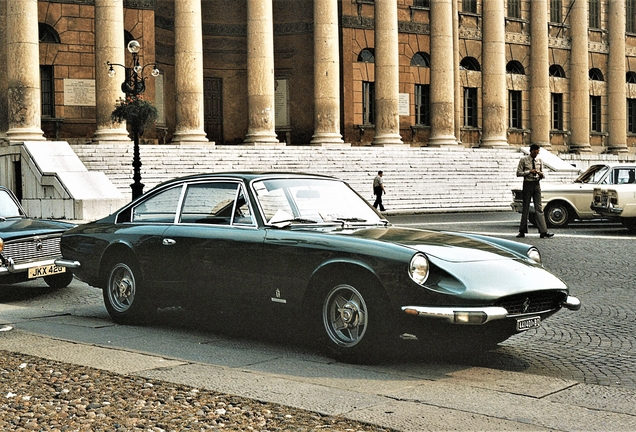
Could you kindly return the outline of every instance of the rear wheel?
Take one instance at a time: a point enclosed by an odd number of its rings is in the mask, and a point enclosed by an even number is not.
[[[137,265],[131,261],[124,262],[117,260],[110,267],[107,285],[103,291],[104,302],[107,310],[110,315],[115,322],[123,324],[142,324],[151,321],[156,311],[151,295],[144,289],[141,278],[141,274]]]
[[[322,338],[325,342],[330,353],[336,358],[343,361],[354,363],[374,362],[383,358],[390,342],[389,338],[391,317],[391,313],[388,307],[388,300],[383,299],[380,290],[375,286],[355,286],[351,283],[344,281],[343,282],[326,284],[321,291],[321,304]]]
[[[627,218],[622,221],[622,222],[625,227],[631,232],[634,233],[636,233],[636,218]]]
[[[72,282],[73,278],[73,273],[67,270],[66,272],[50,276],[44,277],[44,281],[50,288],[57,289],[65,288]]]
[[[564,203],[557,202],[555,203],[551,203],[547,205],[544,211],[546,223],[548,227],[562,228],[568,225],[572,216],[572,212],[569,206]]]

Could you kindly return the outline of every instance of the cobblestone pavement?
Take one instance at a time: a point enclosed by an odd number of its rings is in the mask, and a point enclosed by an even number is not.
[[[475,356],[451,357],[440,356],[432,358],[423,355],[422,361],[482,367],[569,379],[585,383],[636,389],[636,337],[634,330],[636,319],[636,307],[633,299],[636,286],[632,276],[635,271],[636,237],[619,226],[593,225],[575,225],[569,228],[554,231],[557,236],[548,240],[541,240],[533,232],[522,241],[540,247],[545,267],[567,282],[572,294],[582,300],[582,309],[576,312],[564,310],[544,322],[542,327],[512,337],[495,350]],[[428,215],[390,218],[395,224],[450,230],[479,232],[512,239],[516,233],[517,215],[508,213],[470,215]],[[78,307],[103,304],[100,291],[75,281],[70,288],[51,292],[44,289],[36,296],[38,288],[30,294],[0,287],[0,301],[31,307],[66,310],[71,306]]]
[[[582,301],[582,307],[578,312],[562,311],[545,321],[540,328],[513,337],[501,344],[499,348],[482,356],[459,359],[463,364],[571,379],[590,384],[636,388],[636,305],[634,298],[636,283],[633,275],[636,271],[636,236],[616,224],[574,224],[569,227],[553,231],[556,235],[551,239],[539,239],[537,234],[532,232],[522,241],[539,247],[545,267],[565,281],[572,293]],[[444,215],[391,218],[392,222],[439,229],[478,232],[513,239],[517,232],[518,215],[508,213],[491,215]],[[490,223],[489,218],[498,220]]]

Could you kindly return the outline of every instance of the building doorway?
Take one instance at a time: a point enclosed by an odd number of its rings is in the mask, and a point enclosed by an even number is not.
[[[224,144],[223,133],[223,109],[222,78],[205,77],[204,80],[204,129],[209,140],[219,144]]]

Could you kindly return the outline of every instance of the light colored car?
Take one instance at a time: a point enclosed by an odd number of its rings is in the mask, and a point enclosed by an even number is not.
[[[564,227],[574,220],[587,220],[604,217],[605,216],[593,210],[590,205],[595,187],[602,185],[612,185],[631,184],[635,183],[636,164],[618,163],[606,164],[596,164],[591,166],[572,183],[558,184],[542,183],[542,201],[547,227]],[[513,210],[522,213],[522,189],[512,189],[514,201],[510,204]],[[535,225],[534,208],[531,203],[529,219],[531,224]]]
[[[591,209],[596,212],[606,217],[616,220],[620,220],[626,228],[632,232],[636,232],[636,184],[632,182],[628,184],[618,185],[611,187],[599,187],[594,189],[593,194],[593,200],[591,204]]]

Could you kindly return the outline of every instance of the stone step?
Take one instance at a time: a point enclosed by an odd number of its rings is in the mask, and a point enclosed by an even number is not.
[[[337,148],[302,146],[264,148],[201,145],[140,145],[142,183],[146,191],[162,181],[185,175],[212,172],[246,170],[306,172],[330,175],[344,179],[366,199],[372,200],[372,181],[379,169],[384,171],[387,194],[384,198],[386,208],[397,210],[414,210],[468,208],[481,209],[508,208],[511,200],[511,188],[520,186],[521,180],[515,176],[516,166],[521,155],[517,148],[491,149],[453,148],[415,148],[365,147]],[[132,178],[133,143],[108,143],[104,144],[76,144],[71,146],[89,171],[102,171],[125,196],[129,196]],[[556,172],[548,177],[554,182],[572,181],[576,174],[572,172]]]

